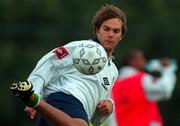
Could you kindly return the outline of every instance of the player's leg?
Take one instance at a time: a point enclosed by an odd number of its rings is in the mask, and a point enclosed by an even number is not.
[[[87,123],[88,122],[88,118],[83,106],[81,102],[73,96],[72,95],[68,95],[64,93],[60,92],[57,92],[53,93],[47,97],[46,102],[47,103],[51,105],[59,110],[60,110],[68,115],[76,121],[79,122],[79,121],[82,122],[82,121]],[[45,126],[43,125],[47,124],[47,118],[42,117],[39,122],[38,124],[40,124],[37,126]],[[44,116],[44,113],[43,114]]]
[[[52,123],[50,124],[61,126],[61,125],[64,126],[88,126],[87,122],[82,119],[77,118],[73,118],[68,115],[62,111],[56,108],[41,100],[40,101],[39,105],[35,108],[38,110],[43,113],[43,114],[46,120],[47,119],[48,119],[48,123]]]
[[[29,82],[25,81],[26,82],[17,82],[12,84],[10,88],[14,95],[18,97],[27,105],[31,107],[33,107],[37,109],[37,110],[41,112],[48,121],[49,124],[49,120],[51,124],[61,126],[88,126],[88,124],[84,119],[78,118],[73,118],[69,116],[69,115],[62,111],[56,108],[40,99],[37,95],[33,93],[32,86],[33,85]]]

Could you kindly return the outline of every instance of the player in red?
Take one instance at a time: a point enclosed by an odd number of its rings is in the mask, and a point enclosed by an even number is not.
[[[115,107],[115,118],[109,119],[108,123],[112,123],[105,126],[163,126],[163,121],[161,116],[159,110],[157,103],[160,100],[165,100],[170,98],[172,94],[173,90],[175,86],[176,78],[175,74],[176,66],[175,64],[171,64],[167,58],[164,58],[160,60],[154,60],[147,64],[148,73],[145,69],[145,65],[146,61],[144,55],[144,53],[140,50],[134,49],[126,52],[122,60],[122,66],[119,72],[119,77],[115,84],[113,88],[112,93],[114,99]],[[116,121],[112,121],[112,119],[115,120]]]

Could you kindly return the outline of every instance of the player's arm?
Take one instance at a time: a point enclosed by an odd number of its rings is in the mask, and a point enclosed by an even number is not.
[[[175,70],[170,67],[172,66],[168,66],[163,69],[161,77],[157,78],[152,77],[154,76],[149,75],[145,75],[142,81],[142,85],[145,92],[146,97],[150,100],[158,100],[167,99],[171,97],[173,90],[175,86],[176,80]]]
[[[40,99],[40,98],[37,94],[36,95],[32,89],[32,83],[27,81],[23,81],[25,82],[16,82],[11,85],[10,88],[14,95],[21,99],[26,105],[36,109],[36,110],[40,111],[43,115],[48,121],[51,124],[61,126],[88,126],[88,125],[84,120],[80,119],[76,119],[72,118],[68,115],[60,110],[54,107]]]

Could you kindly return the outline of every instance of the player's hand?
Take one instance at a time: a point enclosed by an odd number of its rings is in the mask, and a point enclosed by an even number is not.
[[[101,100],[97,106],[95,111],[90,121],[91,121],[91,122],[94,126],[98,126],[104,122],[112,112],[113,108],[113,104],[111,100]]]
[[[24,111],[29,118],[31,119],[35,119],[37,115],[37,110],[33,108],[26,106],[24,110]]]
[[[113,109],[113,102],[112,104],[111,100],[102,100],[102,102],[101,100],[97,106],[98,111],[103,115],[106,116],[104,115],[108,115],[112,113]]]
[[[31,95],[32,95],[34,91],[32,89],[33,87],[31,82],[29,81],[21,81],[23,82],[19,81],[15,81],[17,82],[13,82],[10,86],[10,89],[13,93],[14,95],[24,100],[29,99]]]

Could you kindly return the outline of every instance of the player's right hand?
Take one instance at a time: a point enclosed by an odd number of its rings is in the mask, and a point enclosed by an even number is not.
[[[35,119],[37,115],[37,110],[33,108],[26,106],[24,110],[24,111],[29,118],[31,119]]]

